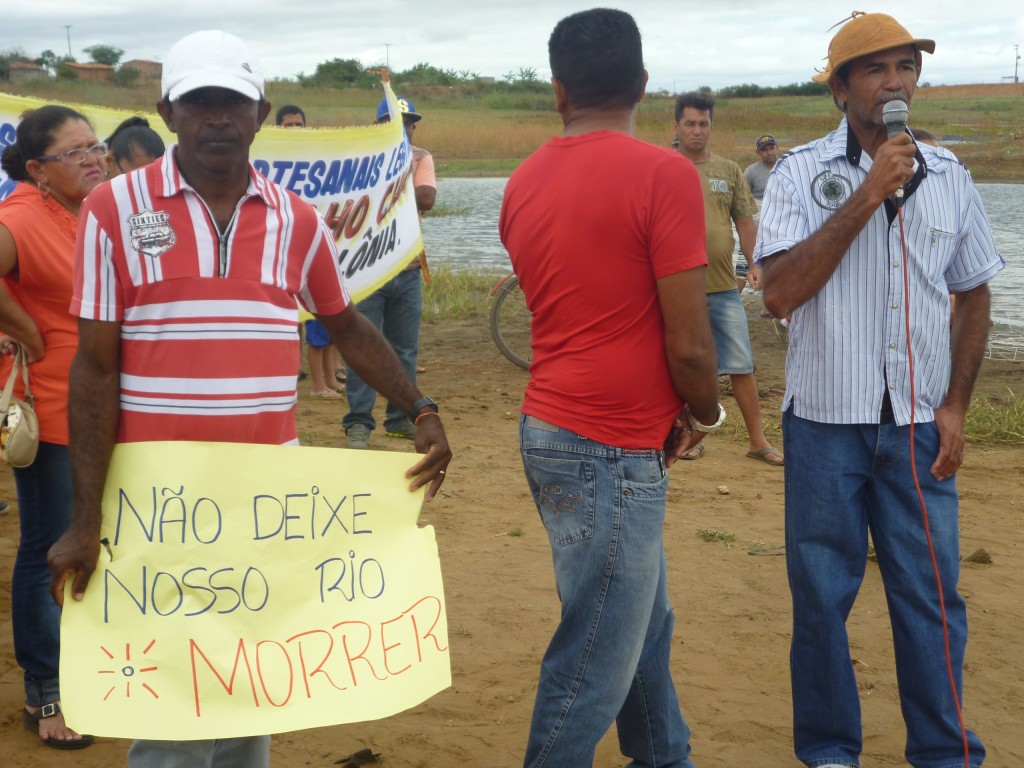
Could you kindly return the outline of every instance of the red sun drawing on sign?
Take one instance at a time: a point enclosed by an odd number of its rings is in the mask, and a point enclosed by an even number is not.
[[[132,661],[132,651],[130,643],[126,643],[123,656],[124,664],[120,669],[99,669],[97,674],[120,676],[124,683],[124,696],[131,699],[133,691],[133,683],[139,688],[147,692],[155,699],[159,698],[158,693],[138,676],[158,670],[158,666],[140,666]],[[118,688],[121,682],[111,685],[103,697],[104,702],[111,697]],[[156,643],[155,638],[140,652],[143,658],[149,653]],[[114,653],[100,645],[100,649],[112,662],[117,659]]]

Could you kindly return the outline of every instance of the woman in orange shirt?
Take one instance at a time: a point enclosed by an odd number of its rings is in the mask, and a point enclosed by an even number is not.
[[[105,178],[106,147],[98,141],[86,117],[66,107],[49,105],[24,114],[13,143],[3,151],[2,168],[12,180],[20,182],[0,206],[0,328],[7,337],[2,344],[7,352],[16,342],[24,348],[30,367],[31,386],[40,425],[40,448],[32,466],[13,469],[17,490],[21,534],[12,580],[12,620],[16,658],[24,672],[26,699],[22,717],[26,729],[37,733],[46,745],[59,749],[75,749],[91,745],[93,737],[78,734],[66,726],[59,705],[59,609],[49,594],[48,549],[70,524],[72,501],[68,445],[67,406],[69,369],[78,344],[77,323],[69,312],[78,210],[86,195]],[[11,359],[5,355],[0,370],[0,382],[6,381],[11,369]],[[15,394],[22,397],[20,375]]]

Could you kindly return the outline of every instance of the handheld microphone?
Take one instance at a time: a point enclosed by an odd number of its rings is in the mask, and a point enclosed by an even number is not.
[[[909,115],[909,109],[907,104],[901,100],[893,100],[884,104],[883,109],[883,121],[886,126],[888,139],[905,132]]]
[[[903,100],[895,100],[884,103],[882,117],[886,127],[888,140],[905,132],[909,115],[908,105]],[[904,191],[902,185],[894,195],[894,202],[897,207],[902,207],[904,200]]]

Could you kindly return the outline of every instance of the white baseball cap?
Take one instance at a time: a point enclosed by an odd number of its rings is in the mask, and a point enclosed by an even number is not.
[[[171,48],[163,65],[161,89],[164,97],[172,101],[193,90],[205,87],[219,87],[232,90],[254,100],[259,100],[264,95],[264,77],[262,65],[247,44],[238,37],[219,30],[205,30],[193,33],[181,39]]]

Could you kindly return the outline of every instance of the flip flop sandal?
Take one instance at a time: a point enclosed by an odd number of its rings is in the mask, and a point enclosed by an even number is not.
[[[343,767],[341,768],[355,768],[359,766],[377,763],[380,763],[380,753],[373,753],[371,749],[366,748],[335,761],[335,764]]]
[[[779,456],[783,455],[779,451],[770,446],[754,451],[748,451],[746,454],[747,457],[763,462],[772,466],[784,466],[784,459],[773,459],[768,457],[773,456]]]
[[[703,443],[699,443],[678,457],[682,460],[696,460],[702,457],[705,450],[705,446]]]
[[[39,721],[56,716],[62,712],[58,703],[46,704],[34,713],[22,708],[22,721],[25,729],[39,736]],[[92,745],[95,738],[91,735],[82,734],[78,739],[61,739],[53,737],[41,739],[42,743],[48,747],[60,750],[72,750],[81,749]]]

